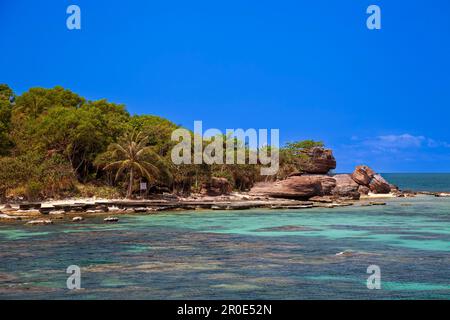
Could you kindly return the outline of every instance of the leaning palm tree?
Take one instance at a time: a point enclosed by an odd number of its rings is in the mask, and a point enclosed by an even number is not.
[[[128,133],[127,133],[116,143],[111,144],[109,148],[112,153],[113,158],[118,160],[112,162],[103,168],[106,170],[117,169],[115,180],[117,180],[123,172],[128,172],[129,177],[129,181],[127,193],[127,198],[131,198],[133,189],[133,182],[136,174],[139,174],[149,180],[151,180],[158,176],[159,170],[155,165],[149,162],[151,158],[158,158],[158,156],[150,147],[146,146],[149,137],[144,136],[142,132],[133,131]]]

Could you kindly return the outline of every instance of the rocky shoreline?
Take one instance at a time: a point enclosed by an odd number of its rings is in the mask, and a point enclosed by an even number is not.
[[[275,182],[258,183],[252,188],[251,193],[255,195],[267,196],[277,198],[304,199],[321,201],[321,199],[339,200],[358,200],[362,196],[366,196],[370,193],[379,194],[388,194],[392,193],[398,196],[405,196],[405,193],[400,191],[397,187],[389,183],[380,175],[376,173],[370,168],[366,166],[358,166],[352,174],[339,174],[335,175],[321,174],[297,173],[293,174],[286,179]]]
[[[236,194],[238,193],[227,196],[223,196],[212,199],[208,197],[195,197],[188,198],[152,200],[141,200],[137,201],[129,200],[97,200],[93,199],[75,200],[69,200],[62,203],[27,203],[8,205],[0,207],[0,221],[5,222],[10,222],[25,221],[32,225],[37,224],[49,224],[57,220],[80,222],[89,217],[102,215],[143,214],[153,214],[164,211],[209,210],[244,210],[260,208],[269,209],[302,209],[322,207],[330,208],[354,205],[356,201],[305,201],[289,199],[281,199],[271,198],[263,199],[259,197],[254,197],[247,194]],[[364,205],[370,205],[379,204],[379,202],[367,200]]]
[[[379,199],[401,197],[412,197],[418,194],[431,195],[438,197],[450,197],[450,193],[440,192],[421,192],[403,191],[388,182],[368,166],[357,166],[352,174],[330,174],[331,170],[336,169],[336,161],[330,149],[313,148],[308,155],[308,162],[304,163],[302,172],[293,172],[285,179],[274,181],[258,182],[247,192],[232,192],[232,188],[227,179],[215,177],[203,185],[199,194],[192,194],[187,197],[177,196],[173,194],[166,194],[155,196],[151,199],[132,200],[122,199],[99,199],[93,198],[69,199],[61,201],[33,202],[17,202],[0,206],[0,222],[24,222],[29,225],[49,225],[59,221],[66,222],[80,223],[89,217],[98,216],[107,216],[103,221],[109,223],[119,221],[116,215],[127,214],[153,214],[164,211],[197,210],[245,210],[258,208],[271,210],[322,208],[331,208],[355,205],[366,206],[387,204]]]
[[[295,210],[315,208],[333,208],[347,206],[362,206],[385,205],[384,199],[403,197],[413,197],[417,195],[425,195],[439,197],[450,197],[450,193],[432,192],[425,192],[405,193],[371,194],[361,197],[357,200],[343,198],[321,197],[314,197],[310,200],[302,200],[255,196],[250,193],[235,193],[225,196],[212,197],[196,195],[186,198],[170,196],[162,196],[158,199],[148,200],[133,200],[79,199],[73,199],[69,200],[31,203],[23,203],[0,206],[0,222],[21,222],[30,225],[46,225],[58,222],[81,222],[91,217],[105,216],[105,222],[115,222],[119,220],[114,216],[126,214],[155,214],[166,211],[217,210],[247,210],[251,209],[284,210]]]

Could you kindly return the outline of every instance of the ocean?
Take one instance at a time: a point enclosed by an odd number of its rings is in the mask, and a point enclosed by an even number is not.
[[[397,185],[400,189],[405,190],[420,191],[443,192],[450,192],[450,173],[386,173],[381,175],[388,181],[393,184]]]
[[[169,212],[146,215],[122,215],[118,224],[104,224],[101,217],[88,218],[82,223],[58,223],[48,226],[25,226],[23,222],[0,225],[0,299],[450,299],[450,198],[438,198],[431,196],[418,196],[414,198],[387,199],[386,206],[363,206],[359,204],[350,207],[291,210],[199,211]],[[66,269],[71,265],[79,266],[81,270],[81,290],[68,290]],[[369,265],[380,269],[380,289],[368,289]],[[422,188],[423,182],[409,182],[408,178],[397,176],[397,181],[409,188]],[[390,179],[396,176],[385,176]]]

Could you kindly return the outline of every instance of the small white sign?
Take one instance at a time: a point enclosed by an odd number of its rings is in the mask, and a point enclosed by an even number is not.
[[[142,191],[147,190],[147,183],[145,182],[141,182],[140,185],[140,190]]]

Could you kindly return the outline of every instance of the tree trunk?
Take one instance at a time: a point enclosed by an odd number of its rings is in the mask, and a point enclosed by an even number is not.
[[[0,190],[0,204],[2,204],[7,203],[6,194],[6,190]]]
[[[133,185],[134,176],[133,167],[131,167],[130,170],[130,179],[128,188],[127,197],[127,198],[131,199],[132,195]]]

